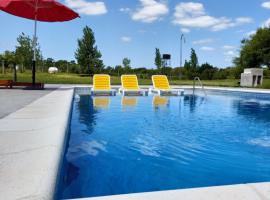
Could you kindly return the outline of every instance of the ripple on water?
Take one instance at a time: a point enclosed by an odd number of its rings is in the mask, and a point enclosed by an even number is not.
[[[252,139],[249,140],[248,143],[249,144],[257,146],[270,148],[270,136],[265,136],[261,137]]]

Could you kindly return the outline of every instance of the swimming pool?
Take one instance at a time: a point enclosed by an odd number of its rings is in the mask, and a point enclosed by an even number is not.
[[[208,97],[188,94],[182,97],[160,97],[156,96],[142,97],[92,97],[88,95],[77,96],[74,100],[69,139],[64,159],[64,164],[62,170],[63,177],[59,187],[59,198],[74,198],[89,197],[177,189],[245,183],[270,181],[270,96],[257,94],[225,92],[208,92]]]

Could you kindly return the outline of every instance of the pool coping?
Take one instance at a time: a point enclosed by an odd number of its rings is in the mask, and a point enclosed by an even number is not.
[[[63,156],[69,123],[74,91],[75,88],[85,88],[88,92],[90,85],[61,85],[58,89],[50,93],[0,120],[0,198],[5,200],[14,199],[54,199],[55,191],[59,169]],[[156,192],[122,195],[92,198],[85,198],[94,200],[125,199],[162,199],[167,198],[173,200],[181,198],[190,199],[205,199],[209,200],[220,199],[249,199],[245,195],[250,193],[251,199],[270,199],[270,182],[264,183],[248,184],[203,188],[185,189],[179,190]],[[270,94],[270,90],[234,88],[208,87],[204,88],[212,90],[246,92]],[[193,88],[190,86],[172,86],[174,87],[188,89]],[[55,85],[47,85],[50,87],[55,87]],[[227,197],[232,194],[231,198]]]
[[[63,156],[64,148],[68,130],[74,89],[72,88],[61,87],[24,107],[17,111],[8,115],[0,120],[0,195],[0,199],[10,200],[11,199],[43,199],[45,200],[54,198],[59,169]]]
[[[119,195],[100,197],[82,198],[78,200],[165,200],[163,199],[170,200],[181,200],[179,199],[187,200],[270,200],[270,182],[265,183],[241,184],[235,185],[219,186],[199,188],[185,189],[173,190],[153,192],[138,193]]]

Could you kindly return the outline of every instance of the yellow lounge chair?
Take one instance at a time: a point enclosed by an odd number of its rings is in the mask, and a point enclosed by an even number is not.
[[[116,96],[116,90],[112,89],[111,86],[110,80],[110,76],[105,74],[97,74],[93,76],[93,88],[91,90],[91,94],[94,95],[99,94],[106,95],[104,94]]]
[[[143,95],[147,96],[148,94],[148,90],[144,90],[140,88],[138,84],[138,80],[136,75],[122,75],[121,78],[122,87],[119,90],[119,92],[123,94],[124,96],[128,94],[136,94]]]
[[[153,89],[150,90],[154,93],[158,93],[158,95],[162,95],[165,94],[169,95],[171,94],[179,96],[184,94],[184,90],[180,89],[172,89],[170,86],[167,76],[163,75],[153,75],[152,78],[153,85]]]

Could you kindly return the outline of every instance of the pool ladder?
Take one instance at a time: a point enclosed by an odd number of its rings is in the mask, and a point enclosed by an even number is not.
[[[207,96],[207,94],[203,84],[199,77],[195,77],[193,81],[193,95],[194,93],[196,88],[195,87],[196,81],[198,81],[200,85],[202,90],[203,90],[205,96]]]

